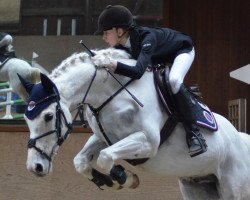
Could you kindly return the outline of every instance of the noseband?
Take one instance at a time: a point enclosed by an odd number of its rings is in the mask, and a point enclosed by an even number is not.
[[[54,133],[57,135],[57,143],[56,143],[59,147],[63,143],[71,132],[73,127],[71,123],[68,123],[68,122],[63,111],[62,112],[61,106],[59,100],[59,98],[57,98],[56,103],[57,103],[56,108],[56,114],[55,129],[47,132],[37,137],[29,139],[27,147],[28,147],[28,149],[34,148],[36,151],[40,153],[42,157],[44,157],[50,162],[51,162],[53,153],[54,153],[53,148],[51,154],[49,155],[45,152],[36,146],[36,141],[38,140]],[[62,120],[63,118],[64,122],[68,129],[64,135],[62,135],[61,130]],[[37,103],[35,104],[41,103],[51,98],[59,96],[59,94],[53,94],[43,99]]]

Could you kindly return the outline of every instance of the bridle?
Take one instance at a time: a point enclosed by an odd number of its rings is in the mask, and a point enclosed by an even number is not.
[[[49,155],[45,152],[36,146],[36,141],[47,136],[52,134],[55,133],[57,137],[57,141],[55,145],[57,146],[61,146],[71,132],[73,127],[71,122],[69,124],[62,109],[59,100],[59,94],[56,90],[56,93],[49,96],[43,99],[36,103],[36,105],[44,102],[47,101],[52,98],[56,98],[56,104],[57,102],[56,109],[56,114],[55,129],[53,130],[51,130],[37,137],[29,139],[27,147],[28,147],[28,149],[34,148],[37,152],[39,152],[41,156],[45,158],[50,162],[51,162],[53,154],[54,154],[54,147]],[[67,127],[68,128],[65,134],[63,136],[61,132],[62,118],[64,121],[64,123]]]
[[[29,139],[27,146],[28,149],[34,148],[37,152],[39,152],[41,156],[45,158],[50,162],[52,161],[52,157],[54,153],[54,147],[57,146],[61,146],[68,136],[72,131],[73,127],[73,124],[68,122],[63,111],[62,110],[60,103],[60,96],[58,91],[57,88],[54,88],[54,94],[50,95],[35,103],[35,105],[37,105],[47,101],[51,99],[56,98],[56,104],[57,102],[56,109],[56,114],[55,129],[42,134],[37,137]],[[50,154],[51,155],[49,155],[38,147],[36,145],[37,140],[38,140],[52,134],[55,133],[57,137],[57,141]],[[96,69],[93,77],[90,84],[84,97],[84,102],[86,98],[92,84],[94,80],[96,75],[97,69]],[[61,131],[62,119],[64,120],[64,124],[66,125],[68,129],[64,135],[62,135]],[[80,106],[78,109],[79,112],[80,108]]]

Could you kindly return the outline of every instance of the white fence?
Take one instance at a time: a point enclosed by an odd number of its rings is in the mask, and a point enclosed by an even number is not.
[[[1,102],[0,101],[0,106],[4,107],[4,106],[6,107],[5,114],[1,119],[18,119],[23,118],[23,114],[16,114],[12,115],[11,110],[12,112],[12,106],[15,105],[24,105],[24,101],[21,99],[12,100],[12,92],[13,92],[12,88],[9,87],[9,83],[7,82],[4,82],[0,83],[0,88],[3,88],[1,89],[0,90],[0,94],[1,96],[5,95],[6,96],[5,101]]]

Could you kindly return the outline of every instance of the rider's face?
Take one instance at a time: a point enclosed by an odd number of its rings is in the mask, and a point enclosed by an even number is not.
[[[116,46],[119,42],[119,38],[118,36],[117,29],[115,28],[113,28],[109,30],[103,32],[103,40],[107,43],[108,43],[109,46],[112,47]]]

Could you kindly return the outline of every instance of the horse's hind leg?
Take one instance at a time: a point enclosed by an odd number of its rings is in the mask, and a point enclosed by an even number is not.
[[[236,146],[230,145],[228,156],[220,166],[221,167],[218,171],[219,176],[218,174],[217,176],[219,180],[220,186],[220,193],[224,200],[249,200],[250,198],[250,189],[249,191],[250,183],[250,179],[249,175],[250,171],[250,167],[249,150],[244,145],[244,143],[236,143],[236,140],[235,142]]]
[[[228,200],[248,200],[250,199],[250,195],[249,188],[250,184],[249,183],[248,172],[241,168],[237,170],[237,173],[231,171],[231,173],[223,174],[221,177],[220,182],[220,186],[221,190],[220,192],[223,197],[223,199]]]
[[[211,177],[199,178],[180,178],[179,180],[179,184],[182,195],[184,200],[220,200],[219,194],[217,188],[217,179],[212,177],[216,177],[213,175],[209,176]]]

